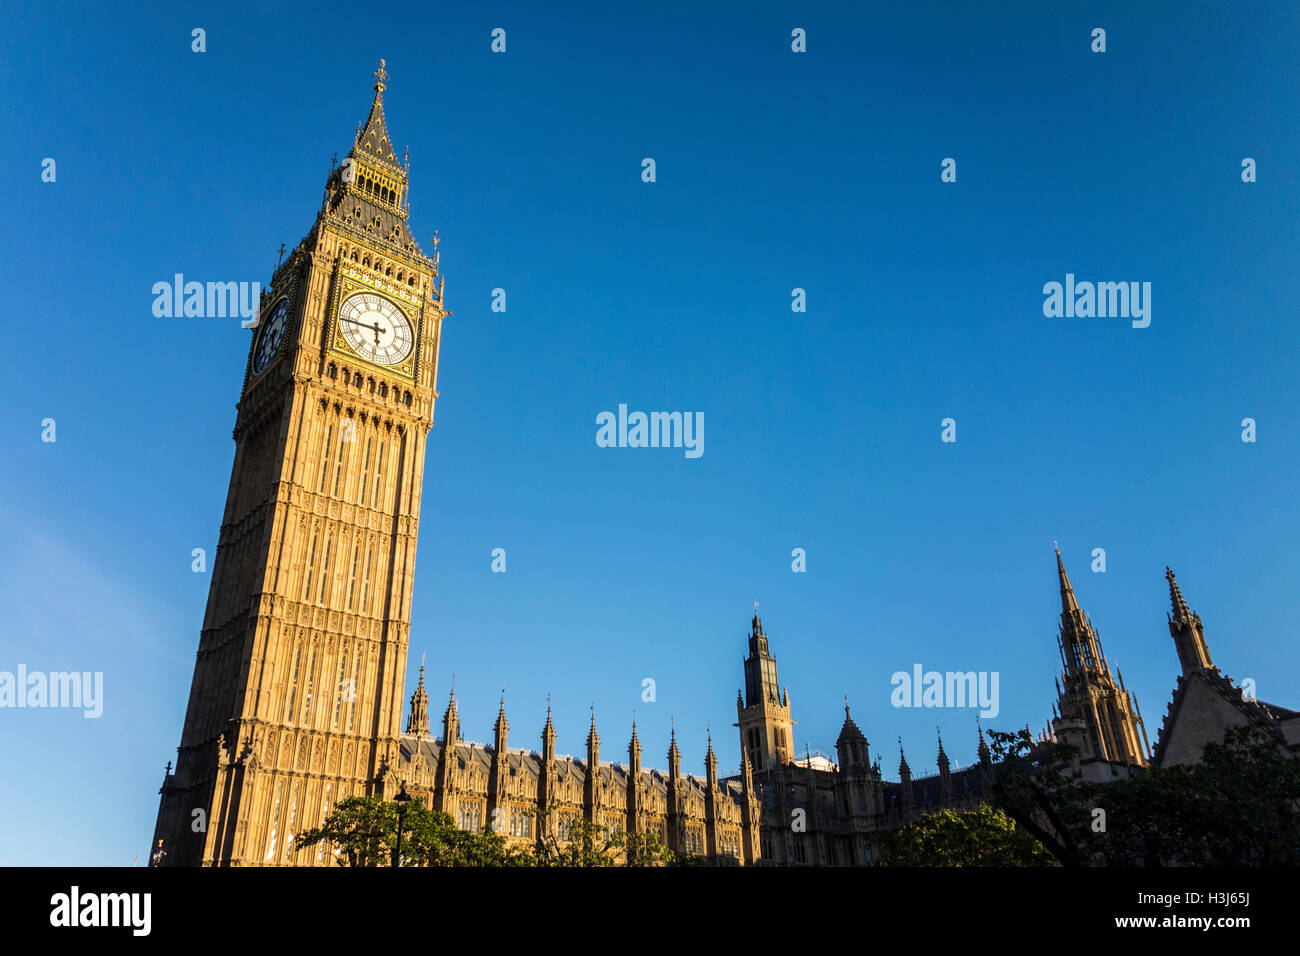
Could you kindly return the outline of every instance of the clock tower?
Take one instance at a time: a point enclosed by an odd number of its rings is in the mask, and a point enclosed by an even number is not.
[[[296,833],[319,825],[330,808],[344,797],[380,792],[396,771],[426,439],[433,420],[441,324],[446,315],[437,252],[426,257],[408,227],[408,164],[394,155],[382,107],[387,74],[381,61],[369,116],[343,163],[332,168],[317,218],[305,237],[275,269],[253,331],[234,431],[234,461],[176,766],[164,779],[153,847],[155,862],[164,865],[330,865],[333,857],[321,847],[298,852],[291,844]]]

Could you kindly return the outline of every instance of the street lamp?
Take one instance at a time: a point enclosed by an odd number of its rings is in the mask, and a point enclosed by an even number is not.
[[[398,806],[397,837],[393,860],[393,867],[400,867],[400,858],[404,815],[406,804],[411,798],[406,791],[404,780],[399,793],[393,797]]]

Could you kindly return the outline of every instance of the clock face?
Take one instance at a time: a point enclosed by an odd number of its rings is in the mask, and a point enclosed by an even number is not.
[[[263,322],[254,354],[253,365],[254,374],[264,370],[277,351],[284,337],[288,320],[290,306],[288,298],[282,298],[274,307]]]
[[[389,366],[402,362],[410,355],[415,341],[411,323],[399,307],[389,300],[375,293],[363,292],[349,296],[342,304],[339,313],[339,329],[345,341],[361,357],[375,364]]]

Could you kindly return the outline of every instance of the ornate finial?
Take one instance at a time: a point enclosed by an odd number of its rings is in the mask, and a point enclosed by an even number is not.
[[[285,244],[282,242],[280,245],[278,252],[279,252],[279,257],[277,261],[277,267],[282,263],[285,250]]]
[[[381,59],[379,67],[373,74],[376,82],[374,88],[378,93],[382,93],[386,87],[388,76],[385,66],[385,60]]]
[[[433,244],[436,251],[438,244],[440,241],[439,234],[436,229],[433,236]]]
[[[170,775],[172,767],[172,762],[168,761],[165,768],[165,774]]]
[[[1059,555],[1059,546],[1058,541],[1054,539],[1053,543],[1055,552]]]

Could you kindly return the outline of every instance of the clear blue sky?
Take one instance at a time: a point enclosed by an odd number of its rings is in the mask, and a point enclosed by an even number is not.
[[[349,150],[380,56],[388,60],[387,116],[397,151],[410,144],[412,226],[426,249],[438,229],[449,305],[425,480],[407,695],[422,653],[438,715],[454,672],[466,738],[490,741],[500,684],[506,685],[512,745],[536,746],[550,692],[562,751],[580,754],[593,700],[606,759],[622,759],[635,707],[647,765],[662,766],[674,715],[687,768],[701,773],[708,723],[724,769],[740,761],[733,721],[752,602],[757,599],[795,709],[797,746],[832,751],[845,695],[891,778],[902,734],[914,772],[934,767],[936,722],[955,762],[974,760],[974,711],[892,709],[889,675],[912,667],[1001,673],[1000,728],[1043,725],[1052,702],[1059,606],[1051,541],[1058,538],[1082,602],[1139,698],[1153,744],[1179,666],[1165,625],[1167,563],[1203,617],[1213,657],[1232,678],[1255,677],[1260,698],[1300,707],[1296,576],[1297,364],[1298,11],[1280,4],[1066,4],[745,5],[726,13],[674,2],[618,14],[605,5],[415,5],[408,15],[313,3],[122,10],[84,3],[6,9],[0,103],[8,167],[1,246],[10,341],[3,429],[0,669],[104,671],[104,712],[0,710],[0,862],[127,864],[149,847],[164,763],[176,755],[209,580],[189,569],[193,547],[215,550],[234,447],[230,436],[250,335],[234,320],[153,318],[151,285],[172,277],[267,282],[281,241],[292,247],[312,224],[331,156]],[[618,407],[704,412],[706,453],[597,448],[595,416]],[[1152,282],[1152,323],[1043,317],[1043,283],[1078,278]],[[942,158],[957,158],[958,183],[940,183]],[[508,573],[490,573],[492,548],[507,548]],[[1107,28],[1108,53],[1089,52],[1094,26]],[[489,52],[492,28],[507,29],[507,54]],[[939,442],[942,418],[957,419],[957,444]],[[792,28],[807,29],[808,53],[790,52]],[[1258,420],[1258,443],[1239,440],[1244,416]],[[1089,572],[1092,548],[1106,548],[1108,572]],[[190,52],[191,28],[207,30],[207,53]],[[489,311],[494,287],[507,289],[508,313]],[[807,289],[808,312],[790,312],[792,288]],[[806,548],[808,573],[791,573],[792,548]],[[642,158],[657,160],[657,183],[640,182]],[[1245,156],[1257,159],[1259,182],[1241,183]],[[57,419],[57,444],[40,442],[45,417]],[[57,160],[57,182],[41,183],[42,158]],[[642,678],[657,680],[657,702],[641,702]]]

